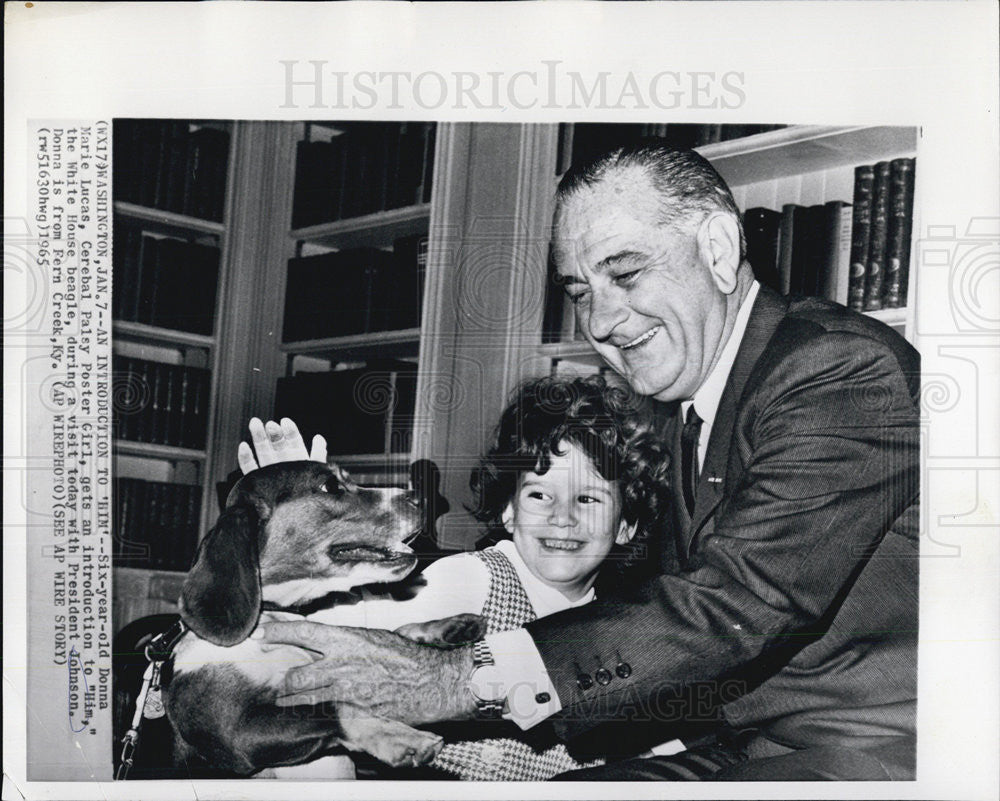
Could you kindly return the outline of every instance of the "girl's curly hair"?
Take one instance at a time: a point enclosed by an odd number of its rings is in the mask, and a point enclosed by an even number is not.
[[[652,546],[665,535],[670,507],[669,458],[662,441],[652,433],[650,409],[647,400],[609,383],[601,375],[582,378],[547,377],[526,382],[516,389],[495,430],[491,446],[469,478],[477,506],[470,510],[487,529],[484,545],[511,538],[500,520],[505,507],[516,496],[520,475],[529,471],[546,473],[562,441],[574,442],[590,459],[602,478],[619,484],[624,521],[638,528],[631,542],[624,546],[614,546],[598,577],[599,586],[607,589],[628,574],[630,578],[656,565]]]

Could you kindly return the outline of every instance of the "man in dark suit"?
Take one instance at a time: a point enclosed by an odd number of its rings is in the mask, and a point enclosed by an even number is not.
[[[306,645],[330,656],[288,676],[289,700],[298,692],[354,700],[360,694],[371,710],[416,724],[494,714],[499,710],[526,728],[550,716],[563,737],[574,738],[610,719],[654,720],[657,740],[688,736],[691,720],[708,721],[708,737],[681,754],[621,761],[567,779],[869,779],[914,778],[915,735],[919,447],[919,356],[902,338],[878,322],[821,300],[787,300],[758,285],[747,262],[739,213],[725,183],[699,155],[646,144],[614,152],[565,176],[558,194],[554,244],[558,272],[592,347],[638,391],[671,406],[665,435],[673,441],[676,529],[665,537],[662,575],[629,593],[535,621],[524,630],[491,636],[474,648],[435,653],[385,633],[289,624],[268,628],[267,638]]]

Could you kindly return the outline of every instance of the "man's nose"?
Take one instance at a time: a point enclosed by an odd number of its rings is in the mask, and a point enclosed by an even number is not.
[[[620,291],[603,289],[593,292],[591,304],[586,324],[591,337],[596,341],[603,341],[609,338],[618,326],[625,321],[628,315],[628,311]]]

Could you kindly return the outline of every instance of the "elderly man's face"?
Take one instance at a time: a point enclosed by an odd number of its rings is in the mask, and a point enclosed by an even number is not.
[[[613,369],[625,377],[637,392],[663,400],[689,399],[706,379],[719,352],[726,316],[726,294],[720,291],[711,271],[712,255],[704,237],[678,232],[661,224],[660,199],[643,169],[630,168],[614,171],[595,186],[583,188],[562,203],[555,233],[555,251],[559,275],[575,306],[577,318],[589,342]]]

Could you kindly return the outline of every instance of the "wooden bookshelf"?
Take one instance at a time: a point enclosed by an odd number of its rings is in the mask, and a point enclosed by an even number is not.
[[[154,345],[174,345],[210,349],[216,344],[213,336],[204,335],[124,320],[114,320],[112,332],[114,336],[148,343]]]
[[[293,241],[310,243],[338,250],[365,246],[374,247],[390,246],[394,240],[407,236],[427,232],[430,218],[430,204],[420,204],[319,224],[290,231],[289,236]]]
[[[432,203],[423,202],[371,211],[362,206],[373,199],[369,196],[352,202],[367,212],[303,226],[291,226],[285,233],[286,259],[316,257],[335,252],[347,254],[356,249],[373,249],[392,252],[397,241],[408,237],[427,236],[431,226]],[[284,363],[273,379],[290,381],[303,357],[308,357],[312,372],[335,371],[340,368],[357,370],[368,364],[386,360],[415,362],[419,356],[421,339],[425,331],[422,325],[393,329],[391,312],[384,312],[386,328],[342,335],[281,341],[277,346]],[[397,166],[388,168],[380,199],[386,206],[411,191],[426,196],[428,175],[436,182],[437,155],[426,148],[437,132],[423,123],[388,124],[383,130],[388,146],[400,148],[387,157]],[[407,485],[410,454],[389,453],[387,433],[385,452],[331,457],[344,467],[362,476],[402,486]],[[350,153],[365,146],[352,138],[352,123],[314,122],[286,124],[292,138],[287,144],[290,159],[299,167],[298,158],[313,147],[305,144],[325,141],[324,135],[338,136],[337,130],[346,131],[346,140],[339,145]],[[333,186],[326,191],[335,199],[331,204],[345,213],[347,198],[362,190],[337,183],[336,175],[351,174],[344,161],[334,167]],[[304,181],[302,188],[290,183],[291,205],[299,214],[303,202],[295,196],[300,189],[325,202],[314,181]],[[404,138],[414,135],[424,143],[423,149],[404,151]],[[358,269],[351,262],[334,261],[323,269]],[[388,268],[377,260],[364,266],[371,273]],[[339,413],[351,414],[353,397],[346,397]],[[374,314],[381,297],[373,294],[366,298]],[[421,178],[418,183],[393,184],[404,176]],[[279,330],[285,331],[284,316],[294,312],[286,301]],[[313,332],[304,327],[294,333],[307,336]],[[406,156],[423,159],[421,163],[404,161]],[[413,299],[419,310],[423,304],[418,296]],[[316,218],[316,213],[304,213],[302,218]],[[318,127],[321,137],[314,138]]]
[[[203,462],[206,457],[206,451],[198,449],[119,439],[115,439],[113,445],[116,454],[126,456],[134,456],[166,461],[184,461]]]
[[[411,328],[394,331],[383,331],[329,338],[285,343],[281,344],[281,350],[290,355],[308,355],[336,361],[358,361],[391,357],[405,359],[416,357],[418,353],[421,329]]]
[[[915,154],[917,141],[915,128],[879,126],[836,127],[832,126],[792,126],[740,139],[717,143],[696,148],[713,165],[732,188],[785,178]]]
[[[114,212],[123,217],[143,223],[144,230],[154,231],[170,235],[189,236],[193,233],[218,236],[225,232],[225,223],[200,219],[182,214],[154,208],[146,207],[123,201],[114,201]]]
[[[214,477],[208,465],[214,454],[212,418],[220,412],[218,367],[220,359],[218,310],[234,300],[227,292],[227,277],[231,270],[231,209],[233,204],[235,155],[240,136],[238,123],[203,123],[191,120],[186,123],[190,131],[206,126],[229,133],[228,154],[223,158],[220,150],[216,166],[223,169],[227,196],[215,195],[223,203],[222,220],[212,220],[146,205],[118,196],[122,186],[115,180],[113,204],[116,219],[148,236],[172,238],[186,242],[204,242],[219,247],[219,260],[211,334],[203,334],[125,319],[114,319],[112,328],[114,353],[166,364],[196,366],[209,371],[205,420],[205,448],[195,448],[116,438],[113,442],[116,479],[137,479],[158,484],[193,486],[200,488],[200,508],[191,538],[200,538],[215,518]],[[137,616],[174,610],[182,573],[131,564],[127,566],[115,565],[115,626],[120,626]],[[168,164],[162,154],[159,161],[114,163],[116,177],[138,173],[143,182],[165,180],[146,173],[155,169],[165,176]],[[121,272],[121,254],[116,254],[115,288],[120,288],[126,276]],[[168,166],[187,171],[192,169],[188,160]],[[172,180],[175,186],[192,180],[188,173]],[[166,575],[175,577],[165,583],[157,577]],[[138,292],[144,292],[140,281]]]

